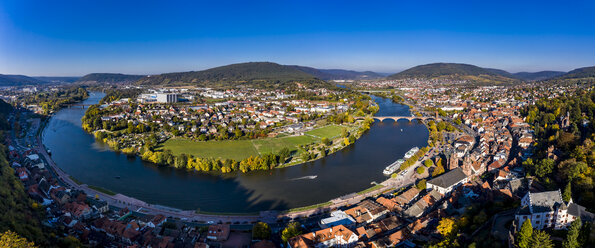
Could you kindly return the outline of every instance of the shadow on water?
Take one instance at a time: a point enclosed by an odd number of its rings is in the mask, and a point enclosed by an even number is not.
[[[384,167],[403,156],[405,152],[414,146],[423,146],[427,145],[428,132],[425,126],[416,121],[410,122],[406,120],[375,122],[372,128],[355,143],[344,149],[319,160],[296,166],[268,171],[257,171],[244,174],[236,173],[224,175],[199,173],[159,166],[109,150],[106,145],[95,141],[93,136],[83,131],[79,122],[85,110],[71,108],[59,111],[50,121],[43,134],[44,143],[53,153],[52,157],[62,169],[77,179],[90,185],[95,185],[151,203],[185,209],[199,209],[210,212],[252,212],[275,209],[279,210],[315,204],[370,187],[372,181],[381,181],[386,178],[382,173]],[[379,116],[394,115],[409,115],[409,110],[407,106],[395,104],[382,98],[375,98],[380,107]],[[85,102],[90,103],[101,98],[97,93]]]

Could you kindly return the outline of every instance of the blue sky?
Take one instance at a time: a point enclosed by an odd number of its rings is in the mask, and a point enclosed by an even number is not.
[[[395,72],[417,65],[436,62],[451,62],[466,63],[512,71],[567,70],[587,66],[595,66],[595,1],[589,1],[453,1],[269,1],[119,1],[101,0],[51,1],[1,0],[0,5],[0,73],[34,75],[82,75],[93,72],[115,72],[137,74],[152,74],[178,71],[199,70],[232,63],[254,61],[269,61],[285,64],[296,64],[321,68],[333,68]]]

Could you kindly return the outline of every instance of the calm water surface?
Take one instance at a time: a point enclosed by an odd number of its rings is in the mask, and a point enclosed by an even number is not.
[[[265,210],[294,208],[324,202],[334,198],[371,187],[371,181],[381,182],[387,178],[381,173],[385,167],[401,157],[413,146],[421,147],[427,145],[428,132],[424,125],[418,122],[400,121],[396,123],[392,120],[376,121],[370,130],[354,144],[325,158],[312,162],[287,168],[243,174],[222,175],[212,175],[160,167],[110,150],[104,145],[94,140],[93,136],[83,131],[81,127],[81,119],[84,114],[84,109],[76,108],[65,108],[52,117],[43,133],[43,142],[53,152],[52,157],[59,167],[77,179],[89,185],[95,185],[151,203],[185,209],[198,209],[215,212],[252,212]],[[380,110],[377,116],[401,115],[410,115],[409,109],[406,105],[394,104],[390,100],[372,96],[379,105]],[[103,97],[103,93],[92,93],[84,104],[96,103]]]

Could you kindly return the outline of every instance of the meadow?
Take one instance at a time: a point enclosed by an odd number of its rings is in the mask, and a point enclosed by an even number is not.
[[[325,137],[331,140],[340,136],[345,127],[337,125],[329,125],[306,132],[305,135],[270,138],[250,140],[204,141],[206,142],[195,141],[183,138],[173,138],[168,140],[162,144],[161,149],[170,149],[174,155],[178,155],[183,153],[199,157],[227,158],[237,160],[241,160],[250,156],[256,156],[268,153],[278,153],[282,148],[287,148],[291,151],[298,151],[300,146],[314,143],[318,143]]]

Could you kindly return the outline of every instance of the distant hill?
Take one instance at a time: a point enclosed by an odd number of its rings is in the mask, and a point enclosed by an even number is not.
[[[145,77],[137,81],[137,84],[146,85],[188,85],[190,84],[203,87],[205,86],[212,87],[225,87],[234,86],[239,84],[263,87],[276,86],[272,84],[283,84],[291,82],[314,83],[325,83],[313,75],[297,69],[293,67],[269,62],[248,62],[217,67],[205,70],[162,74]]]
[[[527,81],[535,81],[544,80],[556,77],[564,74],[567,72],[557,71],[542,71],[538,72],[523,72],[513,73],[512,75],[516,78]]]
[[[544,80],[558,76],[559,76],[565,73],[566,72],[558,71],[548,71],[530,72],[526,72],[510,73],[504,70],[488,68],[483,68],[489,71],[505,77],[514,78],[519,79],[525,81],[533,81]]]
[[[0,74],[0,86],[13,86],[32,85],[36,85],[41,84],[46,82],[34,78],[22,75],[12,75]]]
[[[432,63],[434,64],[419,65],[395,74],[389,76],[388,79],[411,78],[434,78],[443,76],[458,75],[464,76],[465,75],[473,75],[471,76],[486,75],[499,76],[499,74],[493,71],[495,69],[487,69],[472,65],[467,64],[445,63]]]
[[[309,67],[294,65],[289,66],[312,75],[320,79],[325,80],[357,80],[376,79],[385,77],[385,75],[378,73],[370,71],[358,72],[358,71],[338,69],[320,69]]]
[[[77,81],[80,77],[60,77],[42,76],[38,76],[36,77],[32,77],[34,78],[41,81],[52,83],[72,83]]]
[[[557,77],[554,79],[569,79],[588,78],[595,78],[595,66],[591,66],[593,67],[585,67],[576,69],[564,74]]]
[[[389,76],[386,78],[391,79],[418,78],[425,78],[430,79],[439,78],[459,80],[466,80],[478,83],[511,83],[519,80],[508,75],[509,73],[501,70],[485,68],[467,64],[449,63],[434,63],[432,64],[420,65]]]
[[[512,83],[520,81],[534,81],[551,79],[565,74],[565,72],[557,71],[523,72],[515,73],[511,73],[504,70],[491,68],[484,68],[467,64],[445,63],[433,63],[435,64],[420,65],[389,76],[388,79],[417,78],[447,78],[474,81],[480,83],[484,82],[487,83],[491,82],[500,83]]]
[[[78,79],[77,82],[84,83],[131,83],[136,81],[147,76],[139,75],[130,75],[115,73],[92,73],[84,76]]]

